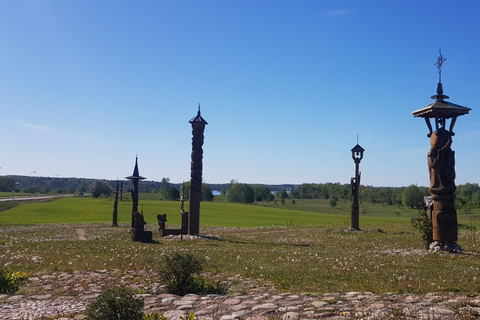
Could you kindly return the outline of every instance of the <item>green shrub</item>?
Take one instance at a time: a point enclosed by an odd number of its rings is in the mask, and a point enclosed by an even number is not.
[[[25,282],[28,277],[26,273],[22,272],[14,272],[4,267],[0,267],[0,293],[4,294],[7,293],[14,293],[18,290],[20,285]]]
[[[199,294],[222,293],[225,291],[220,282],[214,284],[209,281],[202,278],[200,274],[203,268],[203,264],[200,259],[189,253],[173,253],[173,254],[165,256],[163,261],[159,268],[159,274],[160,278],[167,286],[167,291],[172,294],[183,295],[191,293]]]
[[[88,305],[86,310],[87,320],[142,320],[143,316],[142,309],[144,305],[143,299],[134,298],[134,292],[127,288],[118,287],[114,288],[110,288],[104,291],[101,295],[91,302]]]
[[[433,231],[432,222],[427,211],[428,210],[419,210],[418,213],[418,218],[414,219],[413,224],[413,225],[420,233],[425,249],[427,250],[429,249],[429,245],[433,242]]]

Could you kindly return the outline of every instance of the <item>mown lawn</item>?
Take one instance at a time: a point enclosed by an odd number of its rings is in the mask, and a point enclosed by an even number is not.
[[[119,208],[120,227],[111,227],[113,204],[112,199],[94,199],[86,197],[60,199],[55,201],[25,204],[0,213],[0,264],[32,274],[51,273],[55,271],[66,271],[110,269],[126,270],[155,269],[162,256],[176,251],[190,252],[204,259],[206,270],[216,274],[247,277],[269,281],[279,289],[291,292],[336,292],[359,291],[414,293],[437,292],[459,292],[470,295],[480,294],[480,255],[476,221],[465,221],[459,231],[459,243],[466,253],[457,255],[443,254],[426,254],[419,235],[407,217],[371,217],[367,215],[360,217],[361,232],[349,231],[349,214],[326,214],[265,207],[257,205],[243,205],[224,203],[201,203],[201,234],[217,237],[193,241],[185,241],[162,239],[157,232],[156,213],[168,213],[167,227],[180,224],[179,202],[159,201],[142,201],[147,222],[146,228],[153,231],[155,243],[145,244],[131,241],[129,229],[131,202],[121,202]],[[84,230],[86,241],[80,241],[76,229]]]

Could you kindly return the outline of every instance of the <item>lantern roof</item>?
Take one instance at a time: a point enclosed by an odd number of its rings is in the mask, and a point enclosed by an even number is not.
[[[441,81],[441,74],[443,65],[446,60],[442,54],[440,48],[439,52],[439,56],[435,64],[434,64],[438,70],[439,76],[439,80],[437,86],[437,94],[430,97],[436,101],[420,109],[413,111],[412,113],[414,117],[431,118],[442,118],[444,119],[455,118],[461,115],[468,114],[471,109],[451,102],[445,101],[445,99],[449,99],[449,97],[443,94],[443,87]]]
[[[355,153],[360,152],[364,152],[365,150],[366,149],[362,148],[358,143],[351,151]]]
[[[468,114],[471,108],[466,107],[450,102],[443,100],[450,98],[443,93],[442,83],[439,82],[437,88],[437,95],[432,96],[432,99],[436,99],[436,101],[428,105],[423,108],[413,111],[412,113],[414,117],[431,118],[442,118],[447,119],[455,117],[462,115]]]
[[[196,117],[192,118],[189,122],[189,123],[194,124],[200,124],[207,125],[208,123],[207,124],[206,120],[201,117],[200,104],[199,104],[198,108],[198,112]]]

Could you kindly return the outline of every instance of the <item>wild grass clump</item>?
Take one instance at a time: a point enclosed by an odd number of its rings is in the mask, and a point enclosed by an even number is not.
[[[148,313],[143,315],[143,320],[167,320],[167,319],[163,314],[159,314],[156,312],[152,312],[154,313]]]
[[[191,293],[198,294],[224,293],[225,291],[221,283],[220,282],[212,283],[199,275],[203,268],[203,261],[200,259],[189,253],[183,253],[177,252],[172,254],[165,256],[159,267],[159,274],[160,278],[167,286],[167,291],[172,294],[183,295]]]
[[[114,288],[110,288],[104,291],[101,295],[91,302],[88,305],[86,310],[87,320],[143,320],[144,316],[142,310],[145,302],[141,299],[134,297],[134,292],[130,289],[122,287],[116,287]]]
[[[20,285],[24,283],[27,280],[28,276],[25,272],[15,272],[5,267],[0,267],[0,293],[5,294],[9,294],[14,293],[19,290]]]

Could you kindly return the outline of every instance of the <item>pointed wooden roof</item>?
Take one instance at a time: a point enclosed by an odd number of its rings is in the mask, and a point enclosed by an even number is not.
[[[366,149],[362,148],[358,143],[351,151],[355,153],[360,152],[364,152],[365,150]]]
[[[189,122],[189,123],[194,124],[200,124],[207,125],[208,123],[201,117],[200,104],[199,104],[198,108],[198,112],[196,117],[192,118]]]
[[[142,180],[146,179],[146,178],[139,175],[138,162],[138,155],[136,158],[134,170],[132,176],[125,177],[126,179],[135,180]]]

